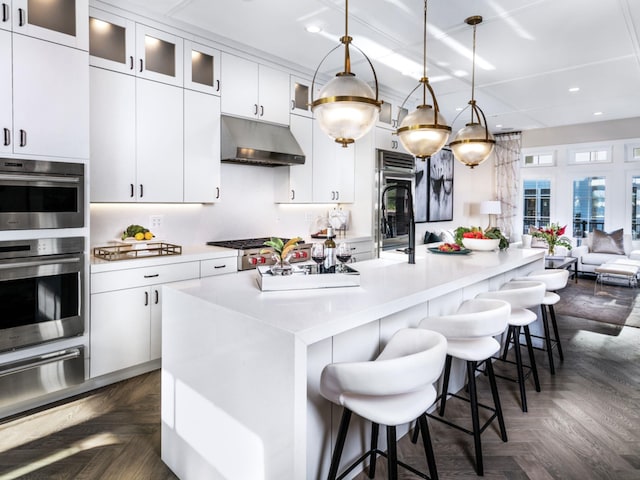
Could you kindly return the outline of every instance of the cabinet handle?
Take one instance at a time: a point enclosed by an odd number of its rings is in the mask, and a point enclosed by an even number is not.
[[[215,269],[225,268],[226,266],[226,264],[222,265],[218,265],[214,266],[214,270]]]
[[[331,200],[335,200],[335,191],[331,191]]]
[[[295,199],[295,189],[291,189],[291,195],[290,199],[293,200]]]
[[[9,7],[7,3],[3,3],[2,5],[3,15],[2,20],[3,22],[7,22],[9,19]]]
[[[134,70],[134,57],[132,56],[130,56],[130,70]]]
[[[27,144],[27,133],[25,130],[21,129],[19,130],[20,134],[20,141],[19,146],[21,147],[25,147]]]
[[[220,89],[220,80],[216,80],[216,91],[218,91],[219,93]]]
[[[144,293],[145,295],[145,300],[144,305],[147,306],[149,305],[149,296],[148,292],[145,291]]]
[[[8,128],[4,128],[4,146],[9,146],[11,142],[11,132]]]
[[[336,200],[339,200],[339,191],[336,191]]]
[[[261,105],[260,108],[260,116],[261,118],[264,114],[264,106]]]
[[[154,303],[157,305],[159,302],[159,292],[156,288],[154,291],[154,296],[155,298]]]
[[[216,187],[216,199],[219,199],[220,197],[220,188],[218,187]]]
[[[26,22],[25,15],[25,11],[23,8],[19,8],[18,11],[18,26],[20,27],[24,26]]]
[[[134,184],[130,184],[130,197],[133,198],[135,193],[134,190]]]
[[[254,115],[258,115],[258,104],[254,104]]]
[[[143,184],[140,184],[140,198],[144,197],[143,196]]]
[[[159,274],[152,274],[148,275],[144,275],[144,278],[154,278],[159,277]]]
[[[295,100],[291,100],[291,110],[294,111],[295,109]]]
[[[140,59],[140,70],[138,71],[143,72],[143,59]]]

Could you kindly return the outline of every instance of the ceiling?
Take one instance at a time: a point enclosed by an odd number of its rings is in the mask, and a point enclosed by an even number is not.
[[[427,73],[443,114],[451,126],[460,109],[465,107],[471,96],[471,82],[473,29],[463,21],[471,15],[480,15],[485,19],[477,28],[475,97],[494,133],[602,121],[640,116],[640,0],[428,0]],[[181,25],[192,25],[299,65],[312,72],[345,32],[345,0],[118,0],[118,5],[153,14],[158,20],[171,19]],[[349,4],[349,33],[358,47],[371,58],[382,89],[403,98],[418,84],[423,62],[423,0],[352,0]],[[365,81],[372,81],[371,71],[357,53],[352,53],[354,73]],[[341,69],[342,56],[338,50],[323,63],[321,71],[332,75]],[[452,126],[455,132],[468,121],[468,108]],[[308,33],[305,28],[312,25],[322,28],[320,33]],[[413,69],[414,77],[402,73]]]

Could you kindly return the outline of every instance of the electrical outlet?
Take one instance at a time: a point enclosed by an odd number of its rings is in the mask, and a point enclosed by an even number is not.
[[[153,231],[161,229],[163,225],[163,215],[151,215],[149,218],[149,228],[153,233]]]

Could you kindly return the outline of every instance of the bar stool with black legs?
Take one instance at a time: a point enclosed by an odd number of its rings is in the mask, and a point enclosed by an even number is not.
[[[375,361],[334,363],[328,365],[322,370],[320,392],[327,400],[344,407],[328,476],[329,480],[342,479],[359,464],[369,457],[369,478],[375,478],[376,460],[378,455],[386,456],[388,461],[388,479],[397,480],[397,466],[400,465],[422,478],[438,479],[437,472],[425,411],[432,406],[436,397],[436,391],[433,384],[441,375],[445,359],[447,344],[445,337],[436,332],[421,329],[405,328],[395,333]],[[396,426],[417,420],[421,426],[422,436],[430,477],[397,459],[396,436]],[[352,412],[372,422],[371,448],[348,467],[338,476],[340,461]],[[387,430],[387,454],[378,449],[377,444],[379,425],[385,425]]]
[[[560,301],[560,297],[556,292],[566,287],[570,275],[568,270],[564,269],[545,269],[531,272],[528,276],[519,278],[516,280],[527,280],[540,281],[544,283],[546,287],[546,292],[540,307],[544,333],[544,337],[532,334],[532,338],[540,338],[545,340],[545,347],[540,349],[547,351],[550,373],[551,375],[555,375],[555,367],[553,353],[553,348],[557,348],[560,361],[564,361],[564,358],[555,314],[554,305]],[[551,324],[554,334],[552,339],[549,324],[549,317],[551,320]]]
[[[464,301],[455,314],[443,316],[429,317],[421,321],[418,327],[438,331],[447,337],[447,353],[442,390],[438,398],[440,402],[439,416],[428,414],[429,417],[443,422],[474,437],[476,464],[476,473],[482,476],[484,471],[481,444],[481,434],[494,419],[498,419],[501,439],[506,442],[507,435],[491,360],[492,355],[500,351],[500,345],[493,337],[503,333],[506,328],[511,308],[507,302],[499,300],[476,300]],[[444,419],[446,403],[448,395],[461,399],[470,403],[472,422],[472,430],[468,429]],[[469,399],[448,391],[450,374],[453,357],[466,362]],[[485,363],[495,406],[491,407],[479,403],[476,389],[475,372],[481,362]],[[479,407],[492,411],[493,415],[480,427]],[[417,441],[417,426],[412,441]]]
[[[536,308],[542,303],[547,288],[543,282],[535,281],[513,280],[506,283],[498,290],[480,293],[475,298],[495,299],[507,301],[511,306],[511,313],[507,322],[509,326],[503,354],[499,359],[505,362],[515,364],[517,372],[517,378],[513,378],[496,374],[497,377],[515,381],[519,386],[522,412],[528,412],[525,384],[530,372],[532,374],[536,391],[541,391],[530,332],[529,325],[537,320],[537,315],[528,308]],[[519,340],[522,332],[524,333],[529,357],[529,365],[523,364]],[[508,348],[511,341],[514,346],[515,362],[507,360]],[[525,376],[525,367],[528,371]]]

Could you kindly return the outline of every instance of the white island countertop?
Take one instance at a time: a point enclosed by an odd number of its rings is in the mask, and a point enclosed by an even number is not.
[[[544,254],[543,250],[512,248],[498,252],[472,252],[468,255],[436,254],[427,251],[427,246],[418,245],[415,265],[408,264],[406,255],[399,253],[389,253],[383,258],[358,262],[350,265],[361,273],[361,285],[357,287],[327,288],[312,290],[270,291],[262,292],[256,282],[256,271],[245,271],[230,276],[205,278],[200,280],[171,286],[199,299],[236,312],[292,334],[307,345],[351,329],[369,321],[389,315],[500,274],[514,270],[522,265],[541,260]]]

